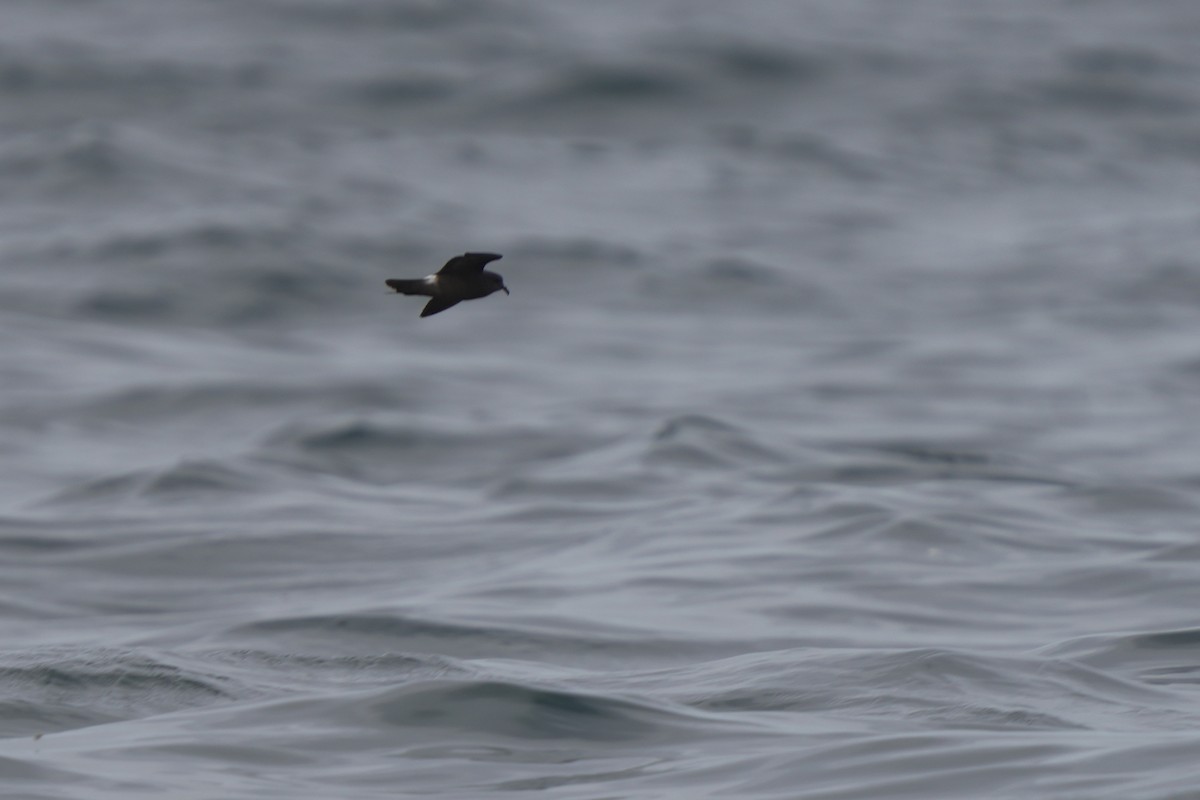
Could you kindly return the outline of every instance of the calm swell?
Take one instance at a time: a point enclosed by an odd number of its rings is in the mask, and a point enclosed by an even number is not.
[[[1200,636],[1196,616],[1200,354],[1198,7],[1189,2],[1089,3],[691,2],[528,3],[18,0],[0,25],[0,471],[0,781],[11,798],[525,796],[577,798],[1183,797],[1195,794]],[[420,320],[421,299],[389,295],[383,279],[421,277],[464,250],[495,251],[511,296],[493,295]]]

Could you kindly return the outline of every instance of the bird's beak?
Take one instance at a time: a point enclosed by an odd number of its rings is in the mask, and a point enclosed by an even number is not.
[[[511,294],[510,293],[507,287],[502,285],[501,288],[505,293],[507,295]]]

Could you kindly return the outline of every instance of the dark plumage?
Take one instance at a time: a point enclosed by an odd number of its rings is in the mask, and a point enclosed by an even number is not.
[[[425,317],[441,312],[465,300],[485,297],[497,291],[509,292],[500,274],[485,270],[484,266],[490,262],[502,258],[500,254],[481,252],[470,252],[452,258],[436,273],[421,279],[389,279],[385,283],[399,294],[430,296],[430,300],[419,315]]]

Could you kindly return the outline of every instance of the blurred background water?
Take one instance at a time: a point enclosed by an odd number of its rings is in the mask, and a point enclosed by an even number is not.
[[[1200,786],[1200,428],[1200,7],[1190,0],[824,0],[536,2],[524,0],[8,0],[0,17],[0,704],[0,784],[4,798],[511,797],[630,798],[1184,798]],[[421,320],[421,300],[388,295],[383,279],[425,275],[462,250],[494,250],[511,291]]]

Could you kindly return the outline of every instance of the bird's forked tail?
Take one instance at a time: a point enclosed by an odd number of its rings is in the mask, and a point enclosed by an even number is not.
[[[423,279],[388,279],[385,284],[397,292],[406,295],[420,295],[431,296],[433,293],[430,283]]]

